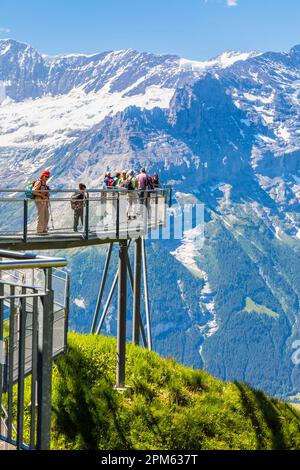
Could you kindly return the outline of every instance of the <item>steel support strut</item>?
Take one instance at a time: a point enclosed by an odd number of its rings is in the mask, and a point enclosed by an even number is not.
[[[143,323],[142,321],[141,310],[140,313],[137,318],[137,319],[142,337],[144,347],[147,347],[147,341]],[[128,271],[132,294],[134,293],[134,279],[131,267],[129,257],[127,261],[128,263]]]
[[[108,251],[104,270],[100,288],[96,306],[92,325],[91,332],[91,333],[95,333],[97,324],[103,296],[105,286],[111,257],[113,247],[113,243],[110,243]]]
[[[118,295],[118,314],[117,337],[117,367],[116,388],[125,388],[125,371],[126,349],[126,321],[127,299],[127,270],[128,248],[127,241],[122,241],[119,245],[119,272]]]
[[[97,335],[101,334],[100,333],[107,314],[112,299],[118,282],[119,274],[119,269],[116,274],[106,303],[98,326],[96,332]]]
[[[143,269],[144,284],[145,304],[146,314],[147,336],[147,340],[148,348],[151,352],[152,348],[152,335],[151,331],[150,312],[149,296],[148,283],[147,267],[146,256],[146,251],[145,240],[143,237],[141,244],[142,251]]]

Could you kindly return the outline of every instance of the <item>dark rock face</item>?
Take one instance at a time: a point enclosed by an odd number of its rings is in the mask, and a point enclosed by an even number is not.
[[[42,96],[46,90],[44,83],[47,78],[47,69],[43,59],[39,53],[29,46],[11,40],[0,41],[0,80],[7,83],[6,89],[7,93],[13,100],[20,101],[29,98],[36,98]]]

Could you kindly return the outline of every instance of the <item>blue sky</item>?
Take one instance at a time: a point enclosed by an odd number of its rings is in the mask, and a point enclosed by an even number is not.
[[[187,58],[200,60],[210,58],[226,50],[286,51],[296,44],[300,44],[300,0],[0,0],[0,38],[12,38],[29,43],[43,53],[54,54],[75,52],[80,53],[88,53],[129,48],[156,53],[174,53]]]

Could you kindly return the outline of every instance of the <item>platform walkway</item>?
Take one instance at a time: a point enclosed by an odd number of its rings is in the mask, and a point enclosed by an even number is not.
[[[149,230],[156,230],[166,225],[167,217],[167,208],[170,203],[173,191],[169,188],[150,191],[143,191],[143,198],[138,191],[114,190],[93,190],[87,191],[84,203],[83,223],[78,232],[74,232],[73,225],[73,212],[71,208],[71,197],[75,190],[64,190],[50,191],[50,215],[48,235],[38,235],[35,231],[35,223],[36,213],[34,200],[26,198],[23,190],[0,190],[0,248],[24,250],[38,250],[72,248],[84,246],[105,244],[122,240],[134,239],[146,236]]]

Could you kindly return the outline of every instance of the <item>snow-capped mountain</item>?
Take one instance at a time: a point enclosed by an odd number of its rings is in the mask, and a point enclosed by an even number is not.
[[[265,54],[247,53],[225,53],[213,60],[204,62],[191,61],[170,55],[155,55],[128,50],[115,52],[107,52],[90,56],[74,55],[59,57],[49,57],[41,55],[28,45],[11,40],[2,40],[0,44],[0,80],[2,84],[2,104],[0,108],[0,160],[9,158],[8,174],[1,175],[5,181],[10,181],[9,172],[12,168],[21,170],[13,176],[21,183],[24,172],[36,171],[45,164],[52,167],[58,153],[68,159],[68,145],[75,149],[82,160],[81,141],[96,130],[119,125],[120,113],[126,116],[130,107],[137,107],[147,117],[153,128],[157,128],[155,141],[151,140],[150,147],[159,145],[164,168],[177,166],[176,161],[185,166],[195,167],[210,177],[209,162],[205,155],[206,149],[213,144],[213,168],[215,164],[216,155],[220,154],[218,162],[227,174],[235,154],[239,153],[240,165],[235,162],[236,168],[250,163],[257,173],[268,165],[274,175],[288,164],[297,167],[299,161],[297,155],[292,156],[298,149],[300,140],[298,129],[300,48],[295,47],[288,53],[269,53]],[[108,160],[104,157],[98,161],[97,171],[102,171],[107,166],[114,166],[110,151]],[[189,133],[196,131],[199,146],[192,151],[188,145]],[[192,111],[197,115],[192,124],[183,122],[185,113],[190,120]],[[221,144],[214,136],[216,127],[220,136],[220,124],[222,128]],[[156,108],[167,111],[158,118]],[[125,153],[127,157],[133,149],[130,143]],[[186,123],[185,138],[180,138]],[[164,129],[159,128],[165,120]],[[196,142],[192,133],[194,148]],[[122,145],[126,147],[124,137]],[[251,146],[245,149],[244,144]]]
[[[225,379],[244,380],[277,395],[286,396],[297,395],[300,387],[300,372],[291,360],[294,342],[299,339],[300,297],[299,276],[300,226],[300,45],[284,53],[226,53],[209,61],[197,62],[171,55],[157,55],[128,50],[96,54],[49,57],[40,54],[29,46],[10,40],[0,41],[0,187],[21,186],[45,167],[52,169],[54,185],[73,186],[80,180],[97,187],[104,171],[145,165],[150,171],[157,170],[165,182],[172,182],[178,194],[191,194],[205,204],[206,240],[203,249],[197,250],[192,233],[186,233],[181,242],[165,242],[162,246],[149,245],[149,251],[154,250],[151,285],[157,349],[192,365],[203,367]],[[82,268],[93,273],[93,280],[82,287],[84,292],[73,291],[74,299],[85,298],[85,314],[74,304],[73,326],[84,330],[96,299],[94,255],[85,264],[79,255],[73,262],[73,271],[82,277]],[[157,251],[160,258],[159,283],[157,279]]]

